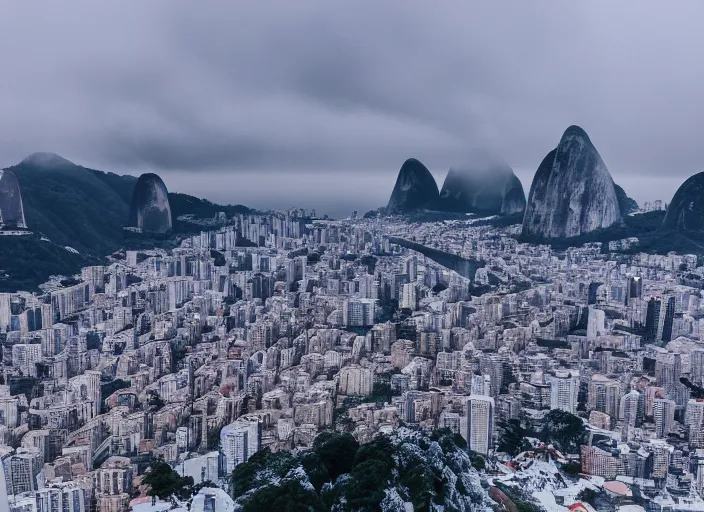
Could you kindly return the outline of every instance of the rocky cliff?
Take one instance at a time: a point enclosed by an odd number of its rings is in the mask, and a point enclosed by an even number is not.
[[[431,173],[421,162],[414,158],[410,158],[404,162],[400,170],[393,190],[387,206],[388,212],[402,212],[420,209],[431,209],[437,207],[439,195],[438,187]]]
[[[18,181],[14,173],[8,170],[0,170],[0,229],[26,229],[27,227],[24,215],[24,210]]]
[[[577,126],[570,126],[564,133],[557,147],[546,156],[540,165],[532,182],[522,228],[523,235],[545,238],[558,238],[578,236],[601,228],[605,228],[621,222],[621,210],[612,178],[606,166],[584,130]]]
[[[440,209],[446,211],[465,212],[486,215],[509,215],[522,212],[526,203],[525,196],[521,182],[515,175],[508,164],[490,155],[474,153],[467,164],[450,168],[440,193]]]
[[[614,183],[614,187],[618,201],[620,211],[622,216],[626,216],[639,210],[639,205],[634,199],[630,198],[622,187]]]
[[[165,184],[158,175],[151,173],[141,174],[135,184],[130,207],[129,226],[141,229],[146,232],[159,233],[166,233],[172,229],[171,211],[168,194]]]
[[[704,231],[704,171],[690,177],[680,186],[674,195],[667,209],[665,217],[663,221],[663,228],[684,231]]]

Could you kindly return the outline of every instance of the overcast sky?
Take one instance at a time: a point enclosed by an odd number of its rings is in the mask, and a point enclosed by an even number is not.
[[[704,119],[704,1],[611,1],[400,1],[269,0],[260,2],[148,0],[44,2],[8,1],[0,4],[0,166],[12,165],[34,151],[52,151],[84,166],[124,173],[158,172],[171,190],[194,193],[218,201],[262,207],[312,206],[337,215],[354,207],[363,211],[386,203],[402,161],[413,155],[427,164],[441,184],[448,166],[462,162],[472,148],[491,149],[513,166],[527,191],[535,169],[569,124],[579,124],[587,131],[615,179],[637,200],[669,199],[684,178],[704,169],[703,123]]]

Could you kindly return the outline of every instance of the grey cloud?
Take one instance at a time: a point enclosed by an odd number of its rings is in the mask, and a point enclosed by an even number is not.
[[[169,172],[184,190],[201,178],[230,172],[244,180],[275,174],[281,187],[304,171],[312,188],[315,173],[345,177],[349,171],[383,176],[390,189],[400,164],[410,155],[422,159],[437,177],[476,147],[492,148],[516,169],[526,185],[543,156],[556,145],[564,128],[580,123],[588,132],[618,182],[631,183],[630,193],[638,199],[667,198],[686,177],[701,169],[704,156],[698,128],[704,113],[701,100],[703,43],[700,27],[704,6],[695,0],[673,4],[634,1],[577,3],[560,1],[446,2],[431,5],[421,1],[344,3],[312,0],[253,2],[208,1],[93,2],[78,0],[68,3],[6,3],[0,10],[0,165],[11,165],[33,151],[51,150],[79,163],[106,170],[135,173],[148,169],[160,172],[169,185]],[[215,198],[219,191],[201,192]]]

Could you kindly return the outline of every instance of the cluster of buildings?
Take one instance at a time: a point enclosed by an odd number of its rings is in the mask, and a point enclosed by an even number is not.
[[[125,510],[146,491],[139,483],[154,457],[163,459],[196,481],[226,482],[231,471],[264,447],[274,451],[309,445],[323,429],[349,430],[362,443],[401,424],[426,429],[447,428],[464,437],[470,449],[490,459],[506,459],[497,449],[503,425],[513,419],[536,431],[548,410],[560,409],[582,417],[591,435],[579,454],[562,454],[579,462],[583,473],[606,482],[619,480],[636,489],[653,510],[688,510],[704,491],[704,300],[697,282],[704,274],[694,255],[605,254],[596,243],[558,253],[548,247],[517,243],[509,229],[461,220],[409,225],[398,219],[313,220],[303,212],[239,215],[222,228],[186,238],[174,250],[127,251],[104,266],[85,267],[73,282],[47,287],[44,294],[0,294],[0,379],[0,502],[7,497],[11,512],[60,510],[70,512]],[[481,262],[474,276],[461,276],[415,251],[390,242],[392,236]]]

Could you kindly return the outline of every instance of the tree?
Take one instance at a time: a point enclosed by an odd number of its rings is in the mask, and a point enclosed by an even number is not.
[[[501,425],[502,432],[499,438],[498,450],[507,453],[512,456],[516,456],[520,453],[524,438],[526,433],[519,420],[513,419],[506,422]]]
[[[188,499],[192,493],[194,482],[192,476],[182,477],[173,470],[169,464],[161,460],[154,463],[144,477],[143,483],[149,486],[148,495],[157,497],[163,500],[172,500],[176,497],[182,500]]]
[[[578,500],[588,503],[593,506],[596,506],[597,496],[597,492],[592,489],[588,488],[584,488],[577,496]]]
[[[486,467],[486,462],[484,458],[479,454],[474,454],[472,457],[472,466],[479,471],[484,470]]]
[[[372,255],[365,255],[360,258],[361,263],[367,267],[368,274],[374,274],[377,261],[378,261],[376,257]]]
[[[242,512],[322,512],[327,509],[318,495],[313,491],[303,486],[300,481],[293,479],[286,479],[278,485],[268,485],[257,490],[245,501]]]
[[[567,463],[562,466],[563,471],[567,474],[571,476],[577,476],[581,471],[581,464],[578,462],[570,462],[572,463]]]
[[[578,453],[581,446],[586,442],[587,432],[582,419],[568,412],[558,409],[553,409],[546,414],[543,423],[543,428],[539,434],[541,440],[547,443],[552,443],[558,450],[569,453]]]
[[[271,481],[272,478],[282,478],[294,467],[298,464],[298,460],[293,453],[286,451],[281,451],[273,453],[267,448],[254,453],[246,463],[237,465],[231,475],[231,490],[233,498],[237,498]]]
[[[350,433],[344,433],[340,434],[328,432],[324,432],[317,436],[314,442],[314,447],[318,461],[325,469],[330,481],[334,481],[338,476],[351,471],[359,445],[355,438]]]

